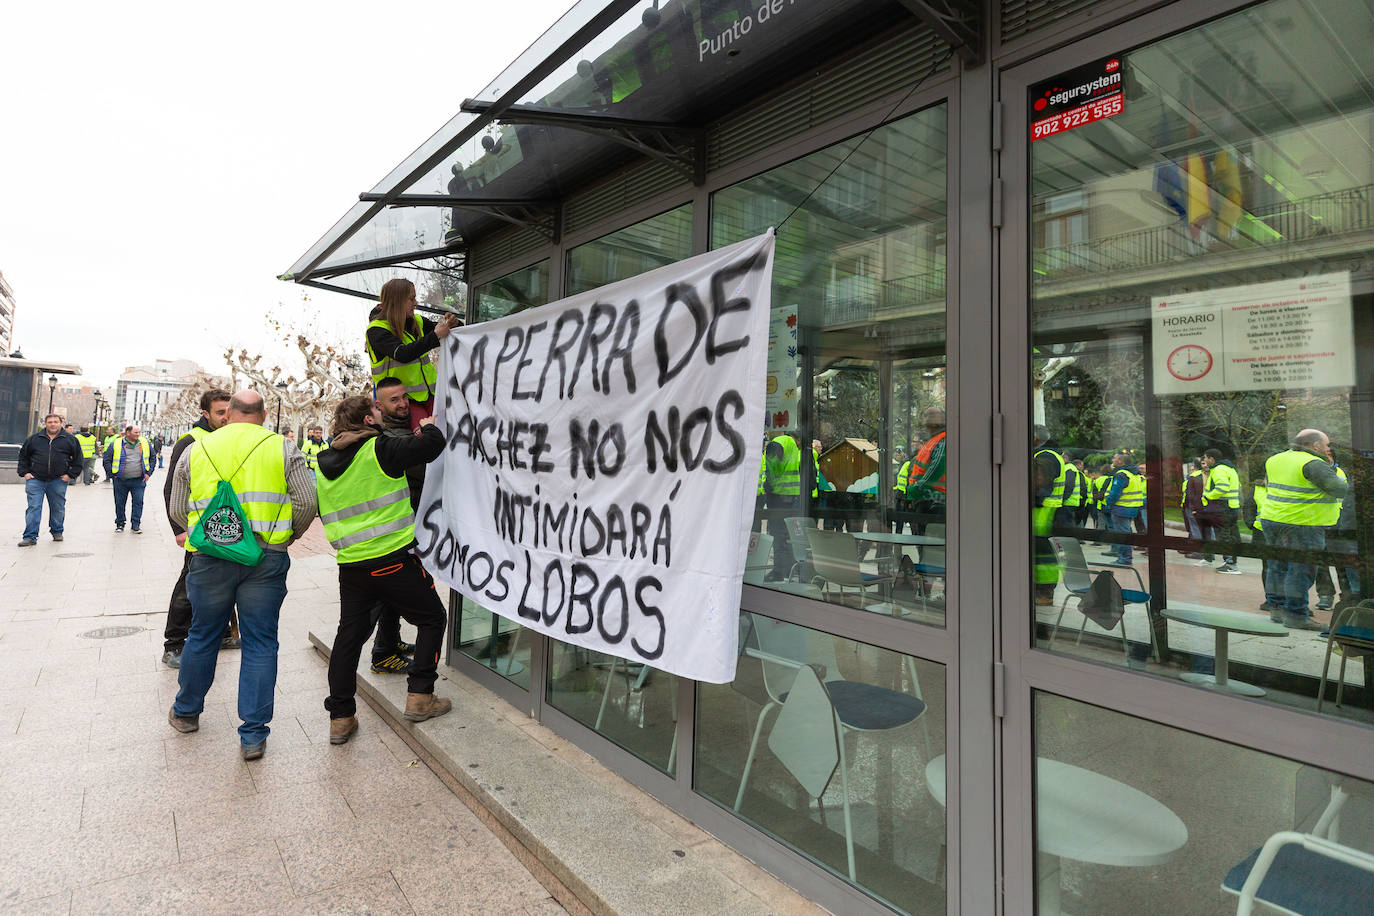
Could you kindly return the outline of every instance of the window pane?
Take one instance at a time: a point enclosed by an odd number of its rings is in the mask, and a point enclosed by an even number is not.
[[[482,664],[526,690],[530,687],[530,656],[535,642],[521,625],[490,612],[471,599],[463,598],[459,622],[453,635],[455,646],[461,653]],[[549,264],[546,260],[476,287],[469,309],[469,320],[474,322],[491,320],[529,308],[546,304],[549,300]]]
[[[741,656],[735,681],[728,685],[698,684],[694,774],[697,791],[863,889],[906,912],[944,913],[944,780],[928,790],[923,776],[942,765],[944,749],[944,668],[938,664],[754,614],[741,614]]]
[[[1040,435],[1032,463],[1036,622],[1038,645],[1324,713],[1371,721],[1364,657],[1374,635],[1374,611],[1357,608],[1369,578],[1374,493],[1374,317],[1370,252],[1374,243],[1374,67],[1365,51],[1374,39],[1374,15],[1367,6],[1274,0],[1126,54],[1120,61],[1125,96],[1120,114],[1031,142],[1033,376],[1030,401]],[[1119,601],[1103,574],[1122,589]]]
[[[568,253],[568,277],[565,286],[567,295],[572,295],[658,268],[689,257],[691,253],[692,208],[689,204],[635,224],[573,249]]]
[[[491,320],[529,308],[545,304],[549,301],[549,261],[545,261],[516,271],[477,287],[470,320],[475,321]]]
[[[945,546],[946,111],[942,104],[721,190],[712,196],[712,245],[723,246],[777,226],[765,441],[762,446],[757,518],[759,533],[746,582],[942,626],[944,618]]]
[[[1374,870],[1374,788],[1373,784],[1040,692],[1035,701],[1037,911],[1048,915],[1059,912],[1207,916],[1236,913],[1237,895],[1268,838],[1285,830],[1322,837],[1323,851],[1307,851],[1287,845],[1266,872],[1261,896],[1297,912],[1327,911],[1316,905],[1324,892],[1347,905],[1360,897],[1355,882],[1368,887],[1369,873],[1335,862],[1330,853],[1363,856]],[[1258,906],[1255,912],[1281,912]]]

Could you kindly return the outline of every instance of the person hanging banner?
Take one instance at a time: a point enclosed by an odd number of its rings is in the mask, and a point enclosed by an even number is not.
[[[429,467],[417,516],[417,553],[434,577],[493,612],[562,641],[708,683],[729,683],[735,676],[741,584],[757,486],[769,336],[770,290],[775,236],[770,233],[534,309],[452,332],[440,351],[435,421],[449,444],[442,458]]]

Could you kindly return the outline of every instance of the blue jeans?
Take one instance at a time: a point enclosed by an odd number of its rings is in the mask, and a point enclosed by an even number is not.
[[[1306,601],[1316,579],[1316,564],[1275,558],[1269,561],[1265,591],[1271,602],[1278,597],[1280,609],[1290,617],[1310,617]],[[1322,527],[1290,524],[1264,520],[1263,531],[1267,546],[1297,550],[1323,550],[1325,546],[1325,531]]]
[[[1107,530],[1120,533],[1129,534],[1133,532],[1134,517],[1108,512],[1106,516]],[[1129,563],[1133,561],[1133,550],[1130,544],[1113,543],[1111,548],[1116,552],[1118,561]]]
[[[1189,537],[1194,540],[1202,540],[1202,533],[1196,517],[1191,509],[1184,507],[1182,510],[1182,514]]]
[[[52,535],[62,535],[64,528],[66,493],[68,484],[59,478],[45,481],[34,478],[24,480],[27,502],[23,540],[37,540],[41,522],[43,501],[47,499],[49,511],[49,530]]]
[[[140,528],[143,508],[146,481],[141,478],[127,479],[116,476],[114,480],[115,524],[119,527],[124,527],[126,519],[126,505],[128,498],[132,496],[132,508],[131,515],[132,527],[136,529]]]
[[[266,739],[273,713],[278,651],[277,633],[280,609],[287,593],[286,579],[291,560],[285,551],[265,550],[259,566],[251,567],[199,553],[193,555],[187,579],[187,592],[193,608],[191,628],[182,652],[178,693],[172,709],[178,717],[198,716],[203,710],[205,697],[213,683],[219,649],[233,607],[237,604],[242,645],[238,692],[239,735],[243,746],[255,746]]]

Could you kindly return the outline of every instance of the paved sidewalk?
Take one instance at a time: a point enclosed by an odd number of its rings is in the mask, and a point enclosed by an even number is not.
[[[305,638],[310,629],[332,632],[337,606],[335,566],[316,528],[294,555],[280,631],[281,650],[275,716],[265,758],[245,764],[239,757],[235,710],[238,652],[223,652],[198,733],[181,736],[167,725],[166,714],[176,690],[176,673],[159,664],[166,604],[182,560],[164,519],[160,475],[151,480],[142,535],[114,532],[111,486],[69,487],[65,541],[52,543],[45,527],[36,547],[17,548],[25,504],[22,486],[0,485],[0,515],[14,532],[0,546],[0,910],[28,913],[175,912],[562,914],[564,910],[499,841],[365,704],[360,703],[358,736],[342,748],[327,744],[325,666]],[[98,631],[115,626],[132,632],[105,639]]]

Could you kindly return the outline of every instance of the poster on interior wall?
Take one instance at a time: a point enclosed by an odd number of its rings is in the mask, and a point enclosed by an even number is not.
[[[1030,86],[1029,109],[1032,142],[1123,113],[1125,98],[1123,88],[1124,65],[1122,55],[1111,55]]]
[[[1344,272],[1152,298],[1154,391],[1159,394],[1353,386],[1355,380],[1350,275]]]
[[[435,419],[449,446],[429,468],[416,521],[417,551],[433,576],[483,607],[552,638],[701,681],[726,684],[735,676],[741,584],[757,486],[763,425],[774,237],[771,233],[514,315],[453,331],[440,348]]]
[[[768,336],[768,358],[765,385],[765,401],[764,430],[770,434],[789,431],[799,424],[798,307],[794,304],[771,310]]]

